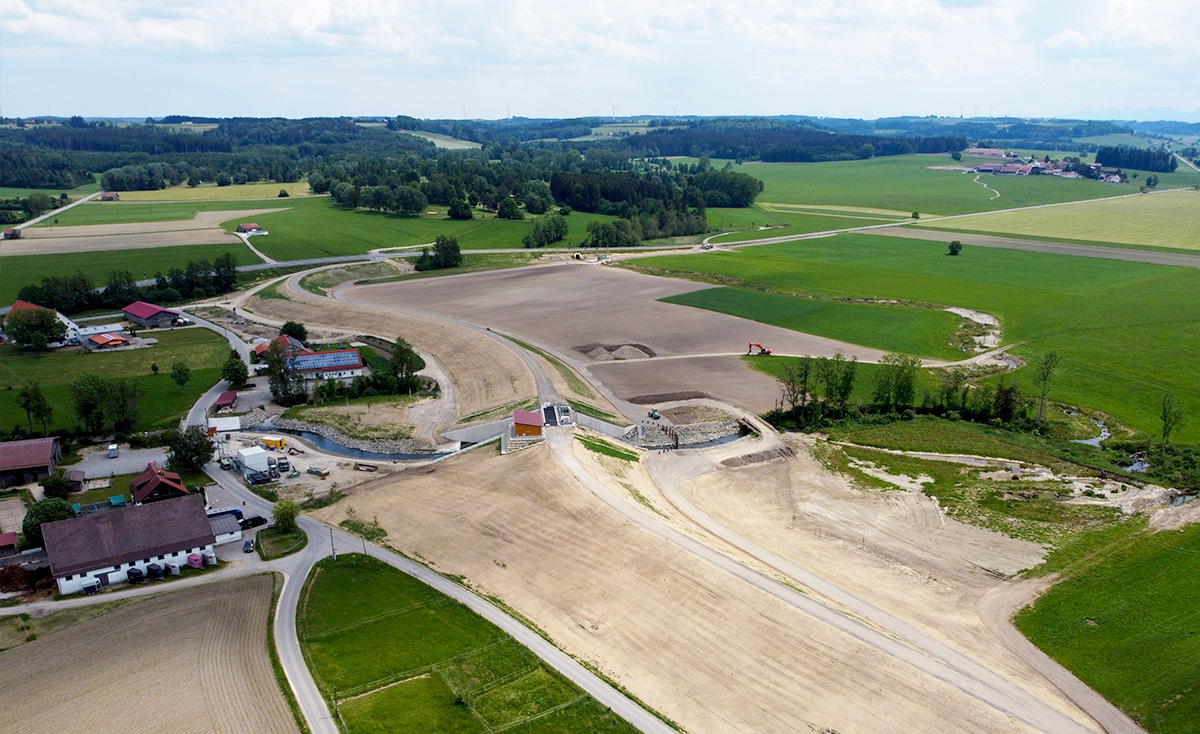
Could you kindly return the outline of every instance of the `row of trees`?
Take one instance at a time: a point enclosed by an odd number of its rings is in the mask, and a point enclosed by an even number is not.
[[[1178,165],[1176,157],[1171,151],[1162,149],[1135,148],[1126,146],[1106,146],[1099,148],[1096,154],[1096,162],[1108,167],[1127,168],[1160,172],[1173,172]]]
[[[173,268],[166,274],[157,272],[152,285],[139,285],[133,274],[127,270],[115,269],[108,272],[105,286],[98,289],[92,279],[80,271],[70,276],[50,276],[43,279],[40,285],[30,285],[21,289],[17,298],[68,314],[99,309],[120,309],[137,300],[143,300],[161,304],[171,304],[187,298],[203,298],[230,292],[237,287],[237,260],[235,254],[227,253],[210,262],[206,260],[191,261],[183,268]]]

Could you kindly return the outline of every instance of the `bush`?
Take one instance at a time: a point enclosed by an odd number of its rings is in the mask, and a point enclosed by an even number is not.
[[[53,474],[47,476],[38,483],[42,486],[46,497],[64,499],[73,491],[73,484],[65,476],[65,474],[61,469]]]

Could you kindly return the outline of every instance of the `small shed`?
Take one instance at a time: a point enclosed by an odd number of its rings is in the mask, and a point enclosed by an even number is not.
[[[260,443],[262,447],[271,450],[281,450],[285,448],[285,440],[282,436],[269,435],[260,437]]]
[[[116,201],[120,200],[120,195],[116,192],[103,192],[99,197],[101,201]]]
[[[241,421],[240,417],[233,417],[217,417],[208,419],[208,435],[213,436],[219,433],[227,433],[241,431]]]
[[[209,522],[215,538],[215,545],[221,545],[242,540],[242,529],[236,516],[232,514],[209,515]]]
[[[256,223],[242,223],[237,226],[237,232],[246,234],[259,232],[262,231],[262,227]]]
[[[225,410],[231,410],[235,407],[237,400],[237,392],[231,390],[222,392],[218,397],[214,404],[214,409],[218,411]]]
[[[514,432],[516,436],[542,436],[543,417],[540,412],[532,412],[517,410],[513,411]]]
[[[129,346],[129,340],[120,334],[108,333],[103,333],[90,336],[84,342],[84,346],[90,350],[111,349],[121,347]]]
[[[0,533],[0,557],[5,556],[14,555],[19,552],[18,536],[16,532]]]

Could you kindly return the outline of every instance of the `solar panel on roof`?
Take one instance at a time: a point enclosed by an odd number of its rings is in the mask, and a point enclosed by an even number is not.
[[[340,367],[357,367],[360,363],[360,357],[356,351],[349,351],[345,352],[335,352],[300,355],[292,358],[293,369],[302,370],[324,369]]]

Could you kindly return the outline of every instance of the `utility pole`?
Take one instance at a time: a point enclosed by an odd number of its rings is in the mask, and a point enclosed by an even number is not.
[[[334,539],[333,529],[331,525],[330,530],[331,546],[333,558],[335,562],[337,560],[336,551],[336,547]]]

